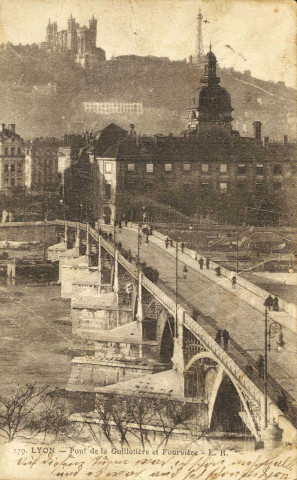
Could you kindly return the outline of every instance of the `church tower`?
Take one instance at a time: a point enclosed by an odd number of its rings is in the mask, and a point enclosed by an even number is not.
[[[72,14],[71,13],[70,17],[67,22],[67,49],[72,50],[70,51],[76,52],[77,50],[77,26],[75,20],[72,16]]]
[[[91,46],[91,50],[94,51],[96,47],[97,26],[97,18],[96,20],[93,14],[92,17],[89,21],[89,31]]]
[[[200,134],[215,128],[222,130],[231,135],[232,127],[232,114],[233,109],[231,105],[231,97],[227,90],[220,86],[220,79],[216,73],[216,68],[217,62],[216,57],[212,51],[210,45],[210,50],[207,54],[206,58],[204,74],[200,82],[204,85],[200,90],[199,96],[198,113],[198,130]]]

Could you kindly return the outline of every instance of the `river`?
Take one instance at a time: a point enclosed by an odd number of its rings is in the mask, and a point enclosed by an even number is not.
[[[60,295],[60,287],[49,285],[45,282],[41,283],[26,277],[19,277],[15,281],[0,276],[0,380],[2,388],[11,388],[12,386],[32,383],[53,385],[61,388],[65,388],[70,372],[70,365],[71,357],[66,353],[71,341],[71,326],[69,321],[70,307],[70,300],[61,300]]]

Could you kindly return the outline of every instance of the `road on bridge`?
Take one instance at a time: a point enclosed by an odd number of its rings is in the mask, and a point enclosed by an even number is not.
[[[219,329],[227,329],[230,334],[229,354],[243,371],[248,363],[254,366],[259,354],[264,354],[264,315],[239,297],[236,290],[226,290],[215,283],[215,272],[211,271],[207,272],[207,276],[198,271],[198,262],[192,259],[187,255],[179,251],[178,280],[178,292],[180,301],[192,315],[194,308],[203,318],[199,317],[199,323],[213,338]],[[269,380],[268,395],[276,402],[282,388],[286,393],[289,405],[288,415],[295,425],[297,424],[297,386],[295,380],[297,368],[297,358],[296,354],[297,338],[296,332],[283,328],[285,348],[281,354],[276,349],[277,338],[273,338],[271,350],[269,354],[268,365]],[[162,241],[154,236],[149,236],[149,244],[146,245],[143,238],[140,248],[140,260],[159,271],[159,285],[172,298],[175,294],[175,278],[176,258],[175,247],[166,248]],[[137,229],[123,228],[120,233],[117,227],[116,236],[116,242],[121,242],[125,249],[130,249],[134,257],[137,255]],[[263,381],[259,378],[256,370],[251,378],[263,392]],[[188,269],[187,279],[183,279],[182,269],[186,262]],[[104,226],[103,230],[113,232],[113,228]]]

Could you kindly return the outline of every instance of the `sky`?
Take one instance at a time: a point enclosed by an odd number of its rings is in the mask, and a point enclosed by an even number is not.
[[[0,0],[0,42],[8,42],[25,44],[44,41],[46,28],[49,19],[58,23],[58,30],[65,29],[67,24],[67,18],[72,14],[80,25],[87,24],[93,13],[98,21],[97,46],[105,49],[107,57],[130,54],[164,56],[174,60],[181,60],[195,53],[197,23],[196,19],[200,6],[204,19],[208,21],[203,24],[203,37],[205,50],[208,50],[210,40],[220,66],[233,68],[240,71],[251,70],[253,76],[266,80],[283,81],[289,86],[297,88],[296,61],[296,27],[297,5],[293,0],[133,0]]]

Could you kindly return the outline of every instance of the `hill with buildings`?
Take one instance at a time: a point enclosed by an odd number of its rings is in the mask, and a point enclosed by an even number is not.
[[[130,56],[115,57],[110,60],[99,63],[95,68],[89,69],[83,68],[75,61],[75,57],[71,51],[56,52],[43,50],[36,45],[16,46],[6,44],[0,46],[0,66],[1,70],[0,93],[0,105],[3,121],[17,123],[19,132],[26,137],[60,135],[65,132],[80,131],[87,129],[99,130],[113,120],[127,128],[130,123],[135,123],[137,130],[143,133],[179,133],[186,126],[186,109],[194,106],[197,102],[202,71],[187,61],[171,61],[167,58]],[[262,120],[264,134],[280,140],[287,133],[291,139],[296,138],[296,90],[287,87],[282,83],[267,82],[254,78],[249,71],[243,73],[221,68],[219,72],[221,79],[221,85],[231,92],[234,119],[233,128],[239,130],[241,134],[251,135],[253,120]],[[136,118],[131,115],[97,115],[84,112],[83,102],[142,102],[144,114]]]

